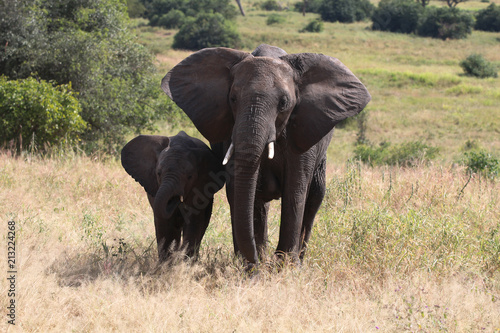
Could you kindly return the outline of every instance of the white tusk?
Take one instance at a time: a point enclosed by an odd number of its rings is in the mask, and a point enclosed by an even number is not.
[[[180,197],[180,202],[183,203],[184,199],[182,195]]]
[[[273,159],[274,155],[274,142],[270,142],[268,145],[268,159]]]
[[[234,147],[233,143],[231,143],[229,148],[223,161],[223,165],[226,165],[229,160],[231,157],[234,151]]]

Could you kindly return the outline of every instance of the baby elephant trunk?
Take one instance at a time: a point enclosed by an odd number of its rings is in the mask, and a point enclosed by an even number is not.
[[[158,191],[154,201],[154,218],[159,257],[161,261],[166,260],[171,252],[178,250],[182,244],[181,241],[182,219],[175,216],[174,213],[183,200],[183,195],[178,191],[173,190],[173,186],[168,186],[162,185]]]

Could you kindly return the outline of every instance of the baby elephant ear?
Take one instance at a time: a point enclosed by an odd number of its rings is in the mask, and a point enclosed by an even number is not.
[[[290,119],[289,126],[291,138],[300,152],[304,152],[320,141],[326,135],[341,121],[357,114],[364,108],[372,98],[366,88],[352,72],[342,63],[338,59],[319,54],[303,53],[284,56],[280,58],[288,62],[298,73],[298,88],[299,94],[298,103]]]
[[[147,193],[154,197],[159,188],[156,175],[156,168],[158,157],[162,150],[168,147],[170,142],[169,138],[164,136],[145,135],[141,135],[128,142],[121,151],[121,159],[122,165],[128,174],[130,175],[143,186]]]

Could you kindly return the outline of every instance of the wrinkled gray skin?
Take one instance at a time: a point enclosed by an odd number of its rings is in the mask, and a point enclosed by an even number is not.
[[[250,268],[258,264],[267,242],[267,211],[271,200],[281,198],[282,202],[280,231],[276,254],[280,257],[286,254],[296,261],[303,257],[311,232],[314,218],[325,194],[325,177],[326,151],[337,123],[360,112],[372,98],[364,85],[337,59],[324,55],[308,53],[288,54],[280,48],[261,44],[252,54],[225,48],[212,48],[200,50],[188,57],[172,69],[163,79],[162,88],[187,114],[201,133],[212,143],[225,142],[226,150],[229,142],[234,143],[234,153],[228,165],[230,177],[227,186],[228,199],[230,204],[235,247],[246,259]],[[273,159],[268,158],[269,150],[268,145],[271,141],[275,143],[275,155]]]
[[[176,250],[185,250],[188,257],[192,257],[197,255],[202,238],[209,223],[211,215],[214,195],[224,184],[224,178],[219,175],[223,170],[220,159],[216,157],[206,144],[181,132],[173,137],[142,135],[138,136],[125,145],[121,153],[122,165],[129,174],[145,188],[148,198],[153,211],[159,258],[163,262]]]

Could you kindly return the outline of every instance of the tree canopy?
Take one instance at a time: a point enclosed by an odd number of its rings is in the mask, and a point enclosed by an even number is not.
[[[128,28],[128,17],[125,4],[120,0],[5,0],[0,3],[0,74],[4,74],[10,79],[24,79],[32,76],[59,84],[71,84],[81,105],[81,116],[88,126],[82,137],[89,149],[95,149],[100,144],[111,150],[119,144],[123,143],[125,134],[131,130],[139,131],[152,126],[154,120],[158,119],[158,96],[161,96],[159,86],[154,77],[155,72],[152,56],[146,48],[136,42],[135,38]],[[163,98],[162,103],[168,103]]]

